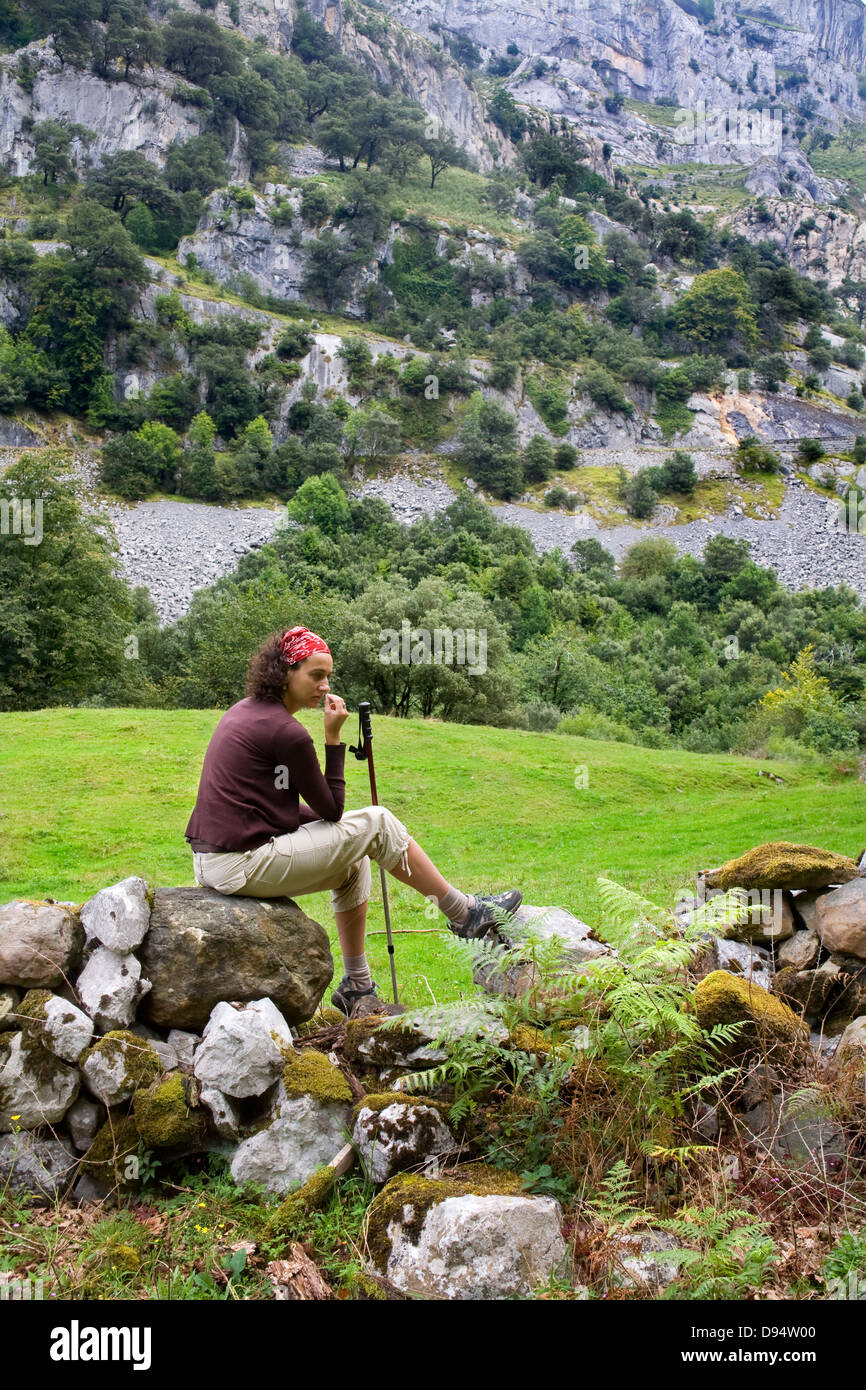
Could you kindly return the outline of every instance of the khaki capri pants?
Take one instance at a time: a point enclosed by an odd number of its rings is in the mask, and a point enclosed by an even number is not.
[[[296,831],[272,837],[257,849],[234,853],[193,853],[195,883],[227,895],[260,897],[299,896],[329,889],[334,912],[346,912],[369,900],[371,889],[370,857],[390,871],[400,864],[409,873],[408,859],[409,831],[385,806],[370,806],[343,814],[340,822],[315,821],[299,827]]]

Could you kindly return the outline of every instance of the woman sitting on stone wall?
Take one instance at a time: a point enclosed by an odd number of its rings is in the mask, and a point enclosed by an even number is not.
[[[331,999],[349,1017],[396,1009],[380,1000],[365,956],[364,937],[371,882],[370,859],[438,905],[452,931],[465,938],[479,937],[495,920],[494,907],[514,912],[523,897],[516,888],[500,895],[465,894],[448,883],[397,817],[385,807],[372,805],[345,813],[344,745],[339,732],[348,715],[344,699],[329,692],[333,661],[326,642],[306,628],[298,627],[268,637],[253,657],[247,673],[247,696],[225,712],[211,739],[205,755],[196,805],[185,834],[193,851],[196,883],[223,893],[257,897],[298,896],[330,889],[346,974]],[[302,708],[316,708],[324,696],[325,771],[322,775],[311,734],[293,715]]]

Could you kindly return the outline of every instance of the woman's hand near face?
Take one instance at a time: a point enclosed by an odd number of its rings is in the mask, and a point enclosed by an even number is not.
[[[339,744],[341,740],[340,732],[343,724],[349,717],[349,713],[342,698],[329,692],[325,696],[323,712],[325,737],[326,744]]]

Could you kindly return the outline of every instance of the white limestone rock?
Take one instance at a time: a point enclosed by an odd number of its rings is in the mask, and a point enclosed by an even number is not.
[[[3,1045],[0,1049],[0,1132],[9,1133],[14,1126],[26,1130],[60,1121],[77,1096],[80,1085],[79,1073],[23,1034],[3,1034]]]
[[[269,998],[240,1006],[221,1001],[214,1007],[200,1043],[195,1052],[193,1069],[196,1077],[233,1098],[261,1095],[277,1080],[285,1063],[282,1048],[292,1048],[290,1027]]]
[[[428,1209],[415,1241],[410,1235],[415,1209],[404,1207],[404,1222],[391,1221],[387,1232],[391,1245],[384,1274],[400,1290],[438,1299],[493,1300],[525,1296],[549,1282],[551,1275],[564,1275],[567,1267],[566,1245],[561,1232],[562,1212],[554,1198],[516,1195],[469,1195],[445,1198]]]
[[[26,1009],[29,1000],[38,1004],[38,1016],[29,1013],[21,1019],[22,1029],[64,1062],[75,1064],[93,1039],[93,1022],[81,1009],[70,1002],[56,995],[49,995],[46,999],[34,991],[22,1000],[22,1008]]]
[[[105,1109],[101,1104],[81,1094],[66,1113],[65,1122],[75,1148],[80,1152],[84,1152],[88,1149],[105,1118]]]
[[[94,950],[77,980],[76,987],[82,1006],[100,1030],[104,1032],[128,1027],[134,1020],[136,1008],[140,1000],[150,989],[150,982],[141,976],[141,964],[133,954],[121,955],[102,945]]]
[[[149,1041],[129,1033],[117,1032],[100,1039],[84,1060],[81,1070],[90,1093],[108,1107],[130,1099],[139,1088],[150,1083],[162,1074],[162,1063]]]
[[[214,1127],[219,1135],[223,1138],[235,1141],[239,1139],[240,1113],[233,1099],[214,1086],[206,1085],[201,1088],[199,1102],[210,1112]]]
[[[150,907],[146,897],[147,885],[140,877],[131,877],[100,891],[82,906],[80,917],[89,941],[95,939],[104,946],[121,955],[134,951],[142,942],[147,932],[150,918]]]
[[[399,1171],[419,1166],[427,1159],[445,1153],[453,1147],[454,1138],[436,1107],[408,1100],[395,1102],[377,1111],[364,1105],[358,1113],[353,1130],[352,1142],[371,1181],[382,1184]]]
[[[274,1193],[287,1193],[302,1185],[321,1167],[331,1162],[344,1144],[350,1106],[316,1100],[311,1094],[283,1099],[280,1106],[280,1116],[267,1127],[240,1143],[231,1161],[230,1169],[236,1184],[257,1181]]]
[[[174,1050],[177,1057],[177,1063],[180,1069],[187,1071],[192,1071],[194,1063],[194,1057],[195,1051],[201,1040],[199,1035],[179,1029],[171,1029],[167,1036],[167,1042]]]

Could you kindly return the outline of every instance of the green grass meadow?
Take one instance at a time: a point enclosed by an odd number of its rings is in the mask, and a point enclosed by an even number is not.
[[[696,873],[771,838],[814,843],[855,856],[863,848],[866,789],[851,776],[798,764],[650,749],[565,736],[427,721],[375,718],[374,743],[379,800],[397,815],[450,881],[465,890],[499,891],[518,885],[528,904],[561,905],[600,927],[595,878],[605,875],[668,905],[694,882]],[[183,834],[196,797],[202,758],[221,711],[55,709],[0,715],[0,903],[22,896],[82,902],[100,888],[135,873],[154,886],[193,885],[192,860]],[[444,1003],[472,990],[470,969],[418,894],[388,877],[400,996],[408,1004]],[[370,803],[367,766],[346,753],[347,811]],[[340,965],[328,892],[301,897],[300,906],[327,927]],[[389,978],[384,934],[374,934],[368,943],[375,976],[384,990]],[[375,866],[368,930],[383,933],[384,923],[379,876]],[[323,755],[322,716],[307,712],[303,717]],[[351,716],[343,731],[347,744],[354,741],[358,726]],[[762,767],[785,779],[781,785],[757,774]]]

